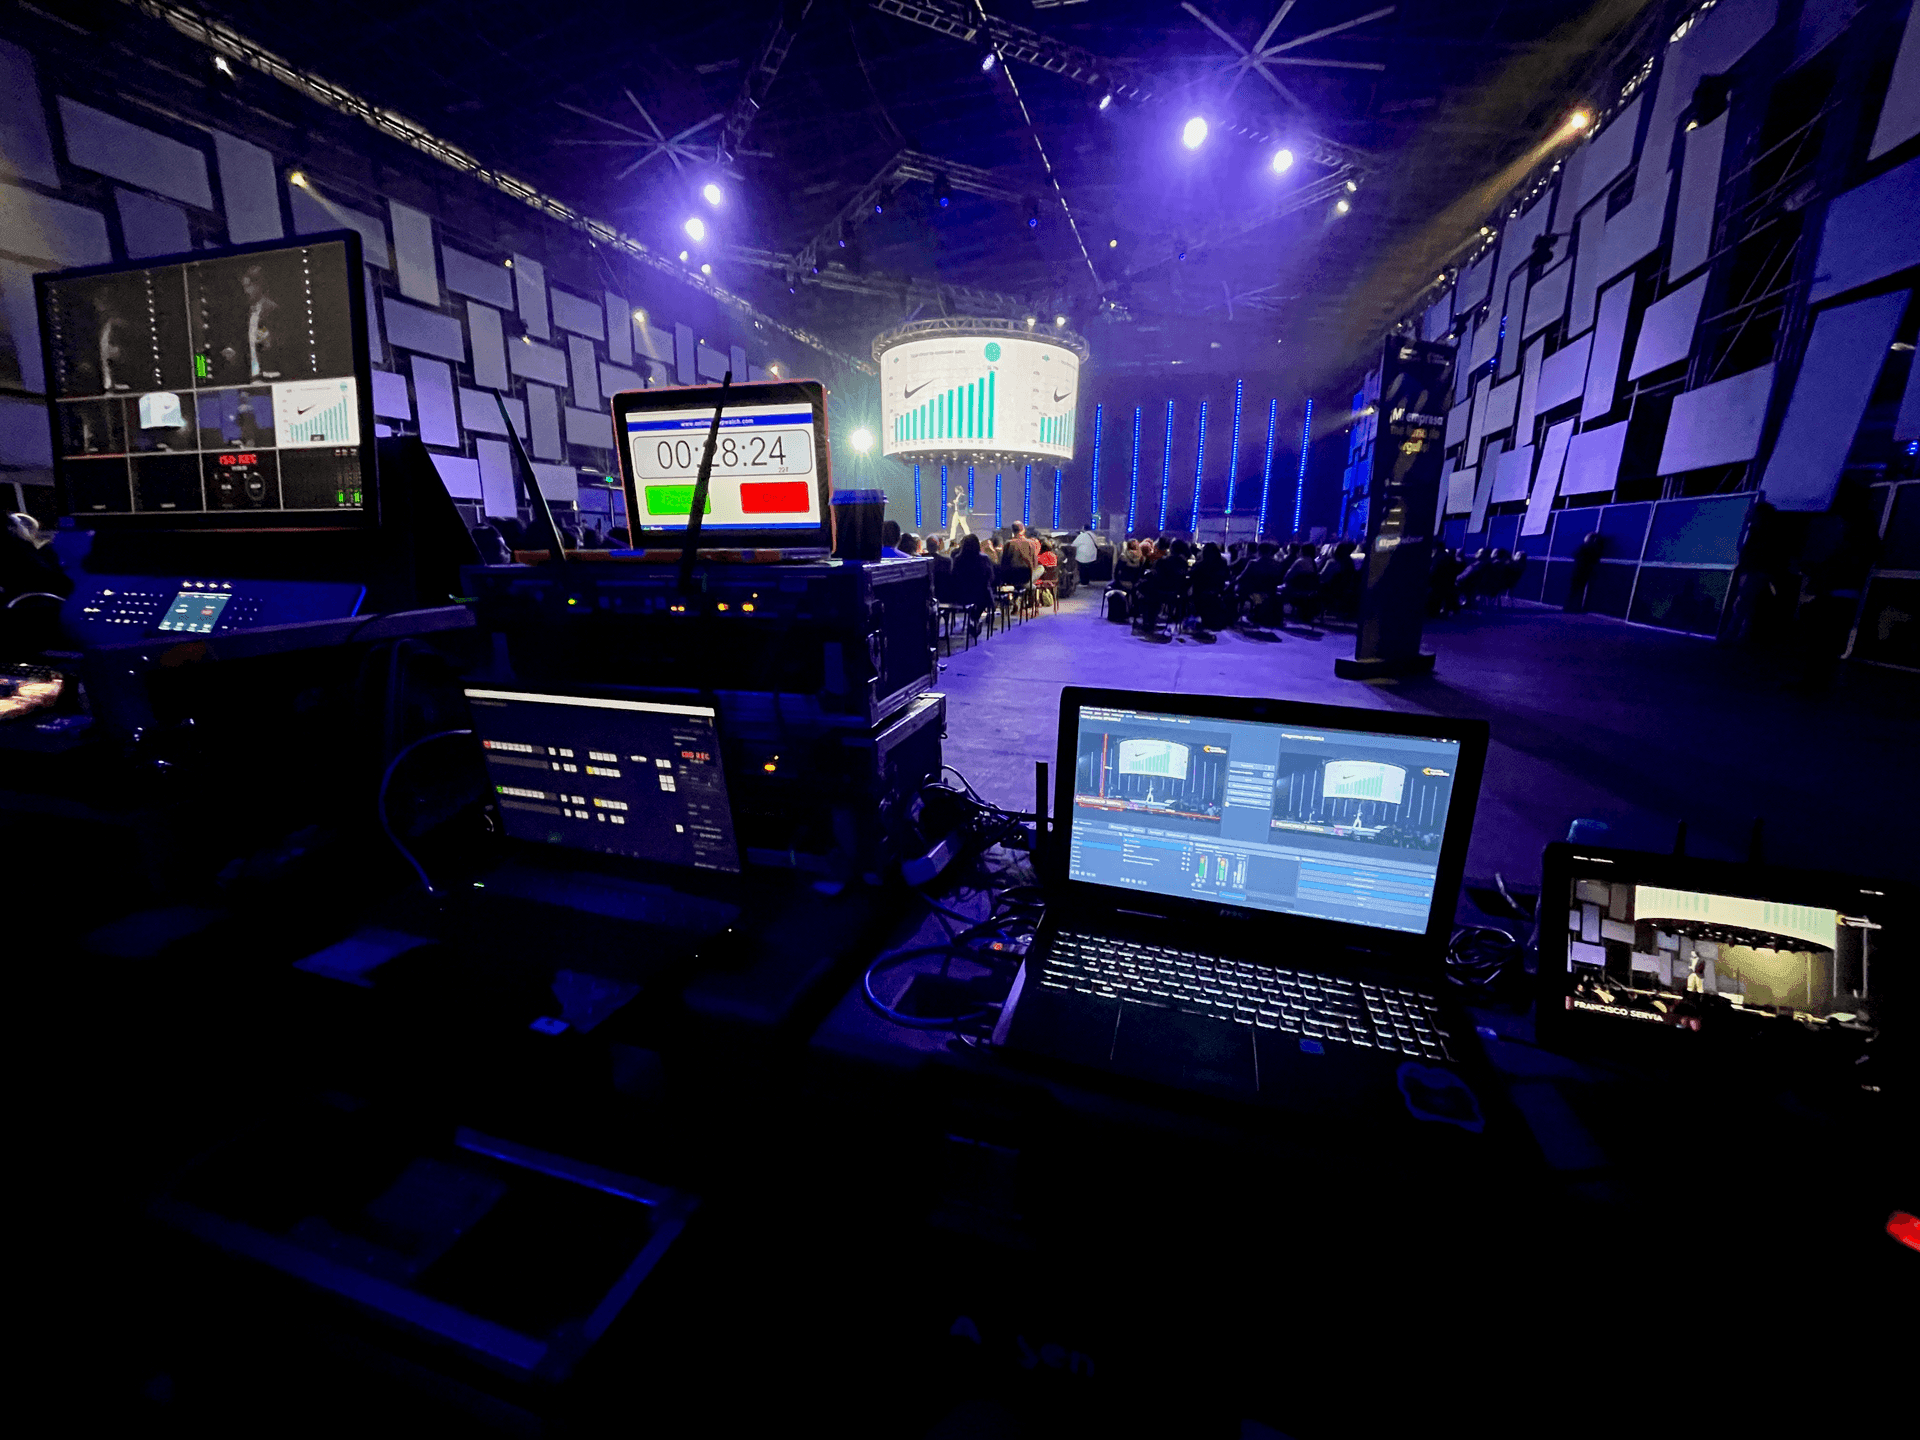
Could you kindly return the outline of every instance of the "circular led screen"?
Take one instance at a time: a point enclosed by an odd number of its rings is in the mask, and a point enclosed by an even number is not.
[[[948,457],[1042,458],[1058,462],[1073,458],[1079,373],[1084,348],[1075,337],[1025,335],[982,329],[979,334],[946,328],[955,322],[933,322],[944,327],[936,333],[895,333],[876,342],[882,397],[882,448],[885,455],[908,459]]]

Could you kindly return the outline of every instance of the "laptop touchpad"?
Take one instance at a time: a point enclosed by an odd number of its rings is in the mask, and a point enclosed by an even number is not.
[[[1178,1011],[1123,1005],[1112,1056],[1113,1068],[1141,1077],[1187,1087],[1252,1092],[1256,1087],[1252,1029]]]

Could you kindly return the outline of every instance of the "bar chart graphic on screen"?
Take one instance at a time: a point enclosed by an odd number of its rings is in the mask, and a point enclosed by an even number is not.
[[[327,446],[356,445],[360,443],[358,404],[355,382],[351,379],[278,383],[273,386],[275,418],[280,448],[307,448]]]
[[[1188,747],[1175,742],[1151,739],[1129,739],[1119,742],[1119,773],[1161,776],[1183,780],[1187,777],[1189,758]]]
[[[883,453],[911,460],[988,454],[996,459],[1021,457],[1058,463],[1073,458],[1080,351],[1059,337],[1004,333],[972,334],[943,330],[938,333],[876,342],[876,359],[880,360]]]
[[[1328,798],[1348,798],[1372,800],[1395,804],[1401,803],[1404,790],[1406,771],[1400,767],[1376,762],[1343,760],[1327,762],[1324,770],[1323,795]]]

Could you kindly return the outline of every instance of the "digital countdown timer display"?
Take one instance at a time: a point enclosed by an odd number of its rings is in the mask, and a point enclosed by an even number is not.
[[[1074,453],[1081,350],[1071,343],[1050,337],[993,333],[976,335],[937,333],[876,342],[876,357],[881,369],[883,454],[908,459],[974,455],[1070,461]]]
[[[824,524],[818,497],[818,464],[811,408],[789,404],[729,407],[722,417],[702,520],[702,531],[812,529]],[[713,414],[711,410],[631,412],[625,419],[627,447],[638,510],[637,523],[649,527],[685,527],[691,514],[695,483]]]

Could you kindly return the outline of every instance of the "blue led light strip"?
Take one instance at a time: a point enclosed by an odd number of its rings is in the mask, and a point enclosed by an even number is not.
[[[1197,540],[1198,521],[1200,512],[1206,440],[1208,402],[1203,400],[1200,405],[1198,420],[1196,464],[1193,490],[1190,507],[1189,534]]]
[[[1091,469],[1090,518],[1099,514],[1099,490],[1103,429],[1103,404],[1095,407]],[[1056,492],[1056,512],[1058,505]],[[1059,519],[1056,514],[1056,527]]]
[[[1167,525],[1167,508],[1169,501],[1171,456],[1173,441],[1175,414],[1175,402],[1171,398],[1167,403],[1163,460],[1160,484],[1157,532],[1164,535]]]
[[[1277,398],[1270,401],[1262,475],[1261,496],[1256,535],[1256,539],[1264,538],[1267,532],[1268,502],[1277,431],[1278,403]]]
[[[1062,470],[1058,466],[1054,470],[1054,481],[1052,503],[1052,527],[1057,533],[1061,527],[1061,506]]]
[[[1307,473],[1313,411],[1313,402],[1310,397],[1306,400],[1293,518],[1293,536],[1297,538],[1301,528],[1305,481]]]
[[[967,477],[966,496],[969,515],[977,509],[975,498],[975,467],[970,464],[967,468]]]
[[[1001,472],[996,472],[994,479],[994,521],[996,530],[1004,524],[1003,511],[1003,476]]]
[[[1142,407],[1134,407],[1132,437],[1133,441],[1127,507],[1126,530],[1128,536],[1136,535],[1137,491],[1139,471],[1142,419]]]
[[[1230,517],[1233,512],[1241,438],[1244,380],[1235,380],[1234,401],[1224,515]]]
[[[1022,518],[1022,523],[1030,526],[1032,522],[1032,500],[1033,468],[1031,463],[1027,463],[1024,468]]]
[[[922,480],[921,466],[916,462],[913,467],[914,521],[916,531],[924,525],[923,511]]]
[[[948,466],[943,463],[940,467],[940,522],[943,527],[950,525],[950,501],[948,485]]]

